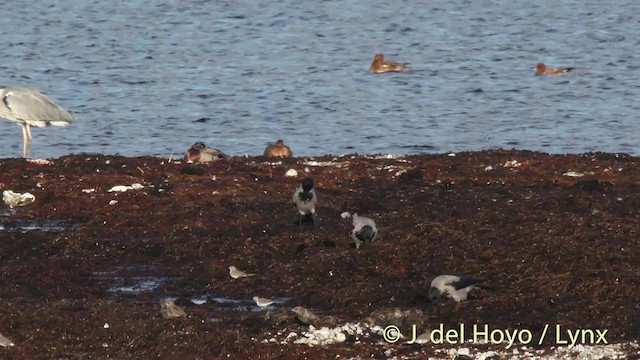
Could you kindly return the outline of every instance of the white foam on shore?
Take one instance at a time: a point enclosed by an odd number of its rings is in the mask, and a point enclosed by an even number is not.
[[[486,344],[479,344],[467,343],[459,347],[443,347],[436,350],[437,355],[428,359],[450,359],[461,356],[479,360],[499,358],[504,359],[557,360],[570,358],[590,360],[591,359],[625,359],[632,355],[640,357],[640,345],[637,340],[632,342],[596,345],[556,346],[538,349],[523,345],[510,348],[490,347]],[[365,343],[379,346],[385,348],[401,350],[407,343],[407,337],[401,335],[396,343],[389,343],[383,340],[383,329],[379,326],[372,326],[366,323],[348,323],[332,328],[325,327],[317,328],[311,325],[305,330],[299,332],[283,329],[270,338],[261,340],[262,343],[276,343],[292,345],[325,346],[349,342],[355,345]],[[413,359],[421,354],[415,353],[390,357],[394,359]],[[414,346],[418,345],[431,347],[435,345],[428,342],[421,344],[417,342]],[[363,354],[362,359],[370,357]]]

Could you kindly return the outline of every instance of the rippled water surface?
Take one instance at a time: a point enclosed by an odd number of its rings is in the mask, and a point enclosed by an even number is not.
[[[409,153],[477,150],[497,147],[527,149],[556,153],[594,151],[626,152],[639,155],[640,85],[640,2],[632,0],[594,1],[463,1],[459,0],[397,1],[358,0],[344,1],[196,1],[116,1],[61,0],[33,6],[29,3],[11,5],[11,15],[0,17],[2,39],[2,84],[39,87],[75,115],[76,122],[68,128],[34,129],[33,157],[51,157],[84,152],[136,156],[181,154],[196,140],[234,155],[261,154],[267,143],[283,137],[297,155],[364,153]],[[18,157],[22,148],[20,127],[7,121],[0,121],[0,157]],[[397,61],[411,63],[411,73],[373,75],[367,71],[374,54],[380,52]],[[533,68],[537,62],[578,68],[576,74],[560,77],[534,77]]]

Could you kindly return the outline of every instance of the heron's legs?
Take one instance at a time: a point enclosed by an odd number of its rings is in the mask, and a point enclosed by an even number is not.
[[[30,126],[27,124],[21,124],[22,125],[23,139],[23,157],[27,159],[30,155],[32,142],[32,137],[30,129]]]

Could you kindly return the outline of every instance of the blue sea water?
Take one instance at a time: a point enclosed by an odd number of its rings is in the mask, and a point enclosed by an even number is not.
[[[640,154],[638,139],[640,107],[640,2],[632,0],[592,1],[525,1],[459,0],[391,1],[387,0],[311,1],[276,0],[272,1],[137,0],[123,1],[62,0],[38,2],[17,1],[0,16],[1,50],[1,84],[37,87],[74,114],[76,122],[67,128],[34,129],[33,157],[56,157],[73,153],[179,156],[196,140],[232,155],[260,155],[267,143],[283,138],[299,156],[355,153],[432,153],[500,148],[528,149],[554,153],[601,151]],[[0,119],[0,158],[21,156],[22,144],[20,126]],[[367,70],[375,53],[384,53],[388,59],[411,63],[411,72],[375,75]],[[533,68],[537,62],[578,68],[576,73],[560,77],[534,76]]]

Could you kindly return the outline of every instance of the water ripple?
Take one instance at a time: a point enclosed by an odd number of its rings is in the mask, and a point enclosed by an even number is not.
[[[26,6],[13,8],[15,15],[0,18],[0,30],[6,38],[2,83],[39,87],[74,114],[76,122],[68,128],[34,129],[33,156],[52,157],[78,152],[166,156],[183,151],[198,140],[234,155],[261,154],[266,144],[282,137],[300,155],[385,152],[390,153],[441,152],[513,147],[559,153],[593,151],[640,153],[636,138],[640,77],[638,56],[640,3],[628,0],[582,2],[571,0],[560,3],[544,0],[537,3],[448,1],[439,0],[402,6],[391,2],[372,4],[366,0],[335,3],[276,0],[268,3],[190,0],[175,2],[137,0],[121,3],[64,0],[39,13]],[[15,157],[21,155],[20,128],[4,120],[0,124],[0,157]],[[380,52],[398,61],[411,63],[408,73],[373,75],[367,71],[374,54]],[[574,66],[578,72],[564,77],[533,77],[533,66],[540,61],[556,66]],[[29,18],[29,23],[14,21]]]

